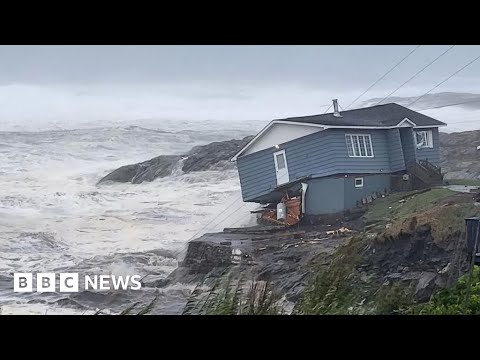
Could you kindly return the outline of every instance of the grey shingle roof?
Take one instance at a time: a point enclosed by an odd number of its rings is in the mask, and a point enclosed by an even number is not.
[[[396,125],[404,119],[407,118],[413,122],[418,126],[441,126],[446,124],[442,122],[394,103],[379,105],[369,107],[339,112],[343,117],[337,117],[330,113],[325,114],[281,119],[277,120],[318,124],[336,126],[370,126],[387,127]]]

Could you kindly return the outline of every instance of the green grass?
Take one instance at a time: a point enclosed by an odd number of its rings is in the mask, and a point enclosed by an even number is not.
[[[317,266],[313,270],[314,274],[304,293],[302,300],[296,307],[296,313],[303,314],[390,314],[402,313],[410,308],[413,301],[413,288],[405,287],[401,284],[394,283],[385,287],[381,279],[362,280],[361,275],[362,270],[357,267],[362,263],[369,264],[369,255],[365,252],[369,247],[372,241],[381,241],[381,239],[396,239],[401,232],[407,233],[415,230],[417,226],[425,224],[431,226],[432,235],[436,242],[448,241],[452,238],[464,238],[460,235],[464,232],[464,218],[480,213],[480,208],[469,202],[453,202],[446,207],[441,206],[448,203],[450,198],[459,193],[443,188],[435,188],[429,191],[421,193],[415,192],[393,193],[386,197],[374,200],[365,216],[366,220],[372,223],[378,222],[382,233],[371,240],[362,233],[357,235],[346,245],[340,248],[334,255],[330,264]],[[386,231],[385,224],[388,220],[390,227]],[[401,198],[405,198],[404,202],[399,202]]]
[[[341,247],[335,255],[330,265],[318,265],[314,270],[315,274],[308,284],[301,301],[297,305],[294,312],[298,314],[315,315],[335,314],[333,315],[349,314],[351,305],[361,300],[361,294],[356,293],[350,284],[354,281],[351,277],[357,273],[356,268],[361,258],[361,251],[365,244],[365,240],[360,237],[354,237],[347,246]]]
[[[441,291],[432,296],[432,298],[428,303],[415,306],[405,313],[427,315],[480,315],[480,270],[478,266],[475,266],[472,273],[471,283],[469,285],[469,274],[463,275],[453,287]]]
[[[256,281],[252,280],[250,286],[242,275],[237,279],[231,273],[223,275],[217,280],[212,288],[205,293],[197,287],[192,293],[183,311],[183,315],[279,315],[283,314],[283,310],[278,304],[280,296],[275,290],[270,282]]]
[[[403,192],[393,193],[384,198],[379,198],[374,201],[364,216],[364,218],[367,223],[371,223],[385,221],[389,219],[399,219],[407,217],[417,212],[425,210],[441,202],[445,199],[457,193],[456,192],[443,188],[435,188],[431,190],[420,194],[414,194],[417,192]],[[406,200],[403,203],[399,202],[401,198],[410,194],[413,196],[404,199]]]
[[[480,179],[451,179],[449,180],[445,180],[451,185],[459,185],[476,186],[480,186]]]

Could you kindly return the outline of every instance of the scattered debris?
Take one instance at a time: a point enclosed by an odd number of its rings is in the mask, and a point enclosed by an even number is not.
[[[301,197],[290,197],[287,193],[280,203],[276,204],[270,204],[262,210],[256,211],[251,213],[261,213],[260,218],[266,222],[286,226],[291,226],[296,224],[300,221],[302,213],[301,206]],[[285,209],[280,212],[278,211],[281,209]],[[279,213],[282,216],[279,219]],[[275,207],[271,206],[275,205]]]
[[[320,241],[326,240],[330,239],[327,237],[323,237],[325,238],[321,238],[313,239],[306,242],[308,243],[316,243]]]
[[[446,203],[441,206],[441,207],[445,207],[450,205],[450,203]]]
[[[309,244],[313,244],[317,243],[321,241],[324,241],[330,239],[327,237],[323,238],[308,240],[304,240],[299,242],[287,244],[286,243],[283,247],[282,245],[282,249],[287,249],[291,247],[297,247],[300,245]]]
[[[345,227],[343,227],[341,228],[336,230],[328,231],[325,233],[328,235],[342,235],[353,232],[349,229]]]
[[[439,274],[443,274],[447,272],[448,272],[449,268],[450,270],[451,263],[449,262],[443,269],[439,271]]]
[[[232,252],[233,255],[242,255],[242,251],[239,249],[233,249]]]
[[[225,233],[229,233],[236,234],[234,233],[249,234],[261,234],[272,233],[276,232],[285,231],[285,227],[283,226],[260,226],[262,227],[255,226],[257,227],[245,228],[247,227],[241,228],[226,228],[222,231]]]

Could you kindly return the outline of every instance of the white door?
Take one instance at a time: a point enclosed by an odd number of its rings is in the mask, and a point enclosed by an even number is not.
[[[288,170],[287,161],[285,153],[285,149],[280,151],[273,153],[274,157],[275,167],[276,171],[277,185],[279,185],[290,182],[289,181],[289,177]]]

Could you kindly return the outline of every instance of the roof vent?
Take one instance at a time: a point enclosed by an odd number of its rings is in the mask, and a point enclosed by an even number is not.
[[[338,106],[338,100],[336,99],[331,100],[333,101],[334,113],[332,114],[336,117],[341,117],[343,116],[339,113]]]

